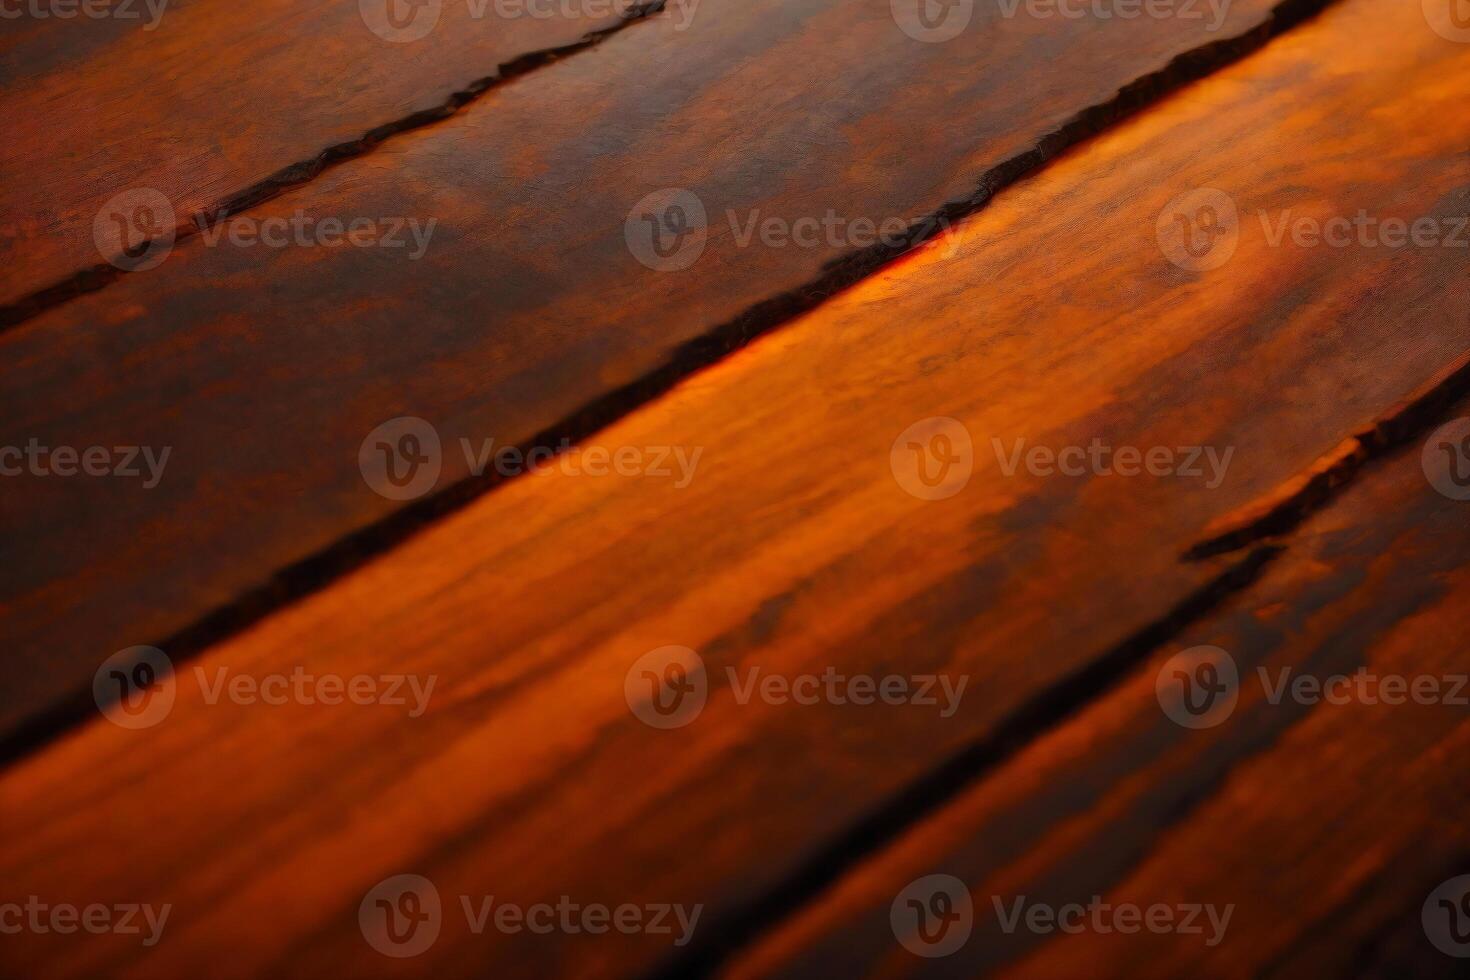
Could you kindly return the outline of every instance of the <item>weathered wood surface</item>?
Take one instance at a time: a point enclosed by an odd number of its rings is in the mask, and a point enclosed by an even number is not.
[[[1252,211],[1416,216],[1463,206],[1463,53],[1424,31],[1418,12],[1387,0],[1351,0],[1248,60],[1092,142],[1002,196],[967,225],[957,255],[927,248],[603,431],[590,446],[703,448],[693,481],[545,472],[514,481],[332,586],[201,655],[204,672],[412,673],[439,678],[427,712],[409,721],[401,708],[205,704],[192,665],[183,666],[174,710],[159,726],[134,733],[99,721],[8,771],[0,782],[0,873],[16,887],[63,897],[131,893],[177,904],[169,941],[144,954],[128,943],[67,944],[32,936],[13,947],[17,966],[63,975],[104,965],[180,972],[227,956],[238,973],[394,969],[361,941],[356,906],[372,885],[392,873],[427,874],[449,900],[444,933],[412,967],[469,976],[488,963],[529,974],[633,971],[660,962],[707,964],[776,920],[852,856],[915,816],[901,805],[945,761],[998,758],[1080,697],[1075,678],[1110,679],[1218,597],[1206,588],[1237,556],[1184,564],[1179,557],[1213,521],[1273,492],[1463,351],[1470,336],[1462,255],[1451,249],[1269,246]],[[671,951],[668,937],[470,935],[454,895],[533,901],[704,903],[693,944]],[[725,670],[819,674],[830,666],[848,675],[937,674],[968,681],[959,711],[941,720],[935,707],[737,703]],[[1007,444],[1234,447],[1225,478],[1005,476],[987,445],[993,435]],[[1163,257],[1154,235],[1169,200],[1201,185],[1226,190],[1245,214],[1234,258],[1211,272],[1183,271]],[[676,732],[653,730],[630,714],[623,686],[640,655],[671,643],[699,650],[711,682],[702,715]],[[890,468],[890,448],[912,421],[941,414],[963,421],[976,443],[976,467],[963,491],[938,502],[910,496]]]
[[[1463,963],[1434,947],[1421,920],[1426,899],[1445,880],[1470,873],[1470,833],[1462,816],[1470,798],[1463,761],[1470,744],[1465,628],[1470,621],[1470,502],[1444,497],[1427,482],[1418,446],[1367,473],[1345,495],[1306,524],[1257,583],[1167,644],[1140,669],[885,850],[856,866],[827,893],[732,966],[730,976],[802,976],[815,969],[847,976],[926,976],[926,961],[900,947],[889,921],[893,900],[911,881],[933,873],[954,875],[969,887],[973,902],[972,932],[963,946],[940,961],[945,975],[1176,977],[1460,976]],[[1222,932],[1169,930],[1103,933],[1087,920],[1078,934],[1002,928],[996,901],[1010,914],[1019,895],[1028,906],[1090,905],[1095,895],[1111,906],[1194,905],[1235,906]],[[1164,711],[1156,686],[1179,690],[1171,672],[1194,665],[1183,653],[1201,644],[1226,650],[1239,679],[1196,728],[1178,726]]]
[[[172,204],[175,222],[191,228],[190,216],[211,210],[274,176],[297,181],[329,147],[344,155],[378,127],[403,125],[417,113],[434,113],[476,82],[531,53],[571,45],[588,33],[616,25],[624,19],[610,0],[594,6],[596,16],[583,16],[584,4],[550,5],[555,17],[502,16],[525,5],[458,0],[404,6],[401,31],[384,15],[384,0],[128,0],[86,4],[111,16],[84,17],[77,2],[66,20],[55,17],[44,0],[4,0],[9,15],[0,34],[0,107],[8,136],[0,145],[0,308],[11,305],[114,258],[94,237],[94,220],[115,195],[150,187]],[[133,244],[170,226],[162,208],[136,223],[127,198],[120,205]],[[414,40],[405,40],[432,23],[432,30]],[[302,173],[279,173],[298,164]]]
[[[821,239],[815,248],[740,246],[724,215],[781,219],[909,219],[974,194],[981,176],[1026,152],[1085,107],[1111,104],[1119,87],[1163,69],[1177,53],[1260,26],[1269,7],[1263,0],[1235,4],[1222,31],[1207,33],[1198,21],[1105,22],[1003,17],[979,6],[968,30],[944,44],[915,41],[896,26],[888,0],[708,1],[689,24],[663,16],[498,90],[444,124],[404,136],[250,212],[254,216],[437,221],[422,258],[403,229],[404,248],[208,246],[200,235],[180,243],[160,268],[130,276],[0,337],[0,444],[172,447],[166,478],[150,491],[115,481],[15,479],[7,489],[12,560],[0,574],[0,650],[27,662],[44,651],[51,668],[0,694],[0,728],[83,688],[100,658],[132,644],[170,642],[210,613],[269,583],[273,574],[341,543],[347,535],[405,510],[367,487],[358,466],[359,445],[383,421],[410,414],[437,425],[444,449],[441,491],[470,473],[458,439],[524,445],[552,427],[574,439],[668,382],[659,365],[688,371],[713,355],[685,341],[738,321],[714,349],[787,309],[780,304],[742,321],[742,311],[811,283],[834,258],[875,254]],[[625,217],[651,190],[682,185],[698,193],[714,225],[699,261],[679,273],[645,268],[625,241]],[[1071,135],[1105,121],[1105,111],[1073,127]],[[325,564],[350,562],[355,542]],[[315,567],[298,578],[331,577]]]

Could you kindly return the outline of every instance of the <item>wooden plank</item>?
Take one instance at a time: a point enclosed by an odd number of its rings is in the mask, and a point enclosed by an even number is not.
[[[344,157],[368,148],[383,134],[445,115],[458,100],[533,53],[573,45],[589,33],[619,25],[627,2],[552,4],[553,17],[501,16],[526,5],[430,1],[403,8],[412,15],[401,30],[388,21],[385,0],[264,0],[248,4],[214,0],[135,0],[85,5],[111,15],[90,18],[74,3],[71,18],[57,19],[45,0],[6,0],[10,14],[0,52],[7,134],[0,153],[0,307],[23,316],[28,296],[119,258],[107,211],[125,214],[130,244],[155,236],[236,199],[258,197],[274,186],[300,182],[321,166],[321,156]],[[152,206],[151,218],[134,220],[130,207]],[[66,296],[99,275],[60,291]],[[93,234],[100,214],[105,235]]]
[[[1273,247],[1248,223],[1229,264],[1208,275],[1174,267],[1156,245],[1156,220],[1171,199],[1193,187],[1219,185],[1249,209],[1423,215],[1470,180],[1459,132],[1464,54],[1423,31],[1418,12],[1390,0],[1352,0],[1246,61],[1093,142],[1003,195],[967,225],[958,255],[934,247],[900,263],[604,431],[588,446],[703,448],[693,479],[578,475],[558,467],[512,482],[325,590],[182,665],[173,710],[158,726],[129,732],[99,720],[0,777],[0,874],[19,893],[174,902],[170,935],[147,953],[109,937],[61,946],[50,936],[20,936],[9,953],[16,968],[45,975],[125,968],[186,972],[227,957],[237,973],[391,972],[359,933],[359,903],[385,877],[411,872],[433,879],[448,908],[437,943],[401,969],[470,976],[489,964],[541,974],[629,973],[656,964],[709,964],[831,878],[859,845],[898,831],[913,814],[895,806],[949,760],[999,753],[1087,692],[1076,679],[1119,675],[1217,597],[1221,564],[1180,563],[1201,529],[1283,484],[1466,347],[1464,260],[1454,250]],[[937,502],[908,494],[891,468],[890,449],[914,420],[944,415],[963,421],[983,454],[990,436],[1055,446],[1234,446],[1233,462],[1217,487],[1197,478],[1009,475],[980,455],[963,491]],[[490,894],[502,901],[703,905],[691,944],[675,949],[670,936],[471,934],[456,898]],[[403,707],[206,703],[194,666],[214,685],[219,673],[436,676],[428,710],[410,721]],[[753,667],[778,675],[940,675],[968,682],[958,711],[941,718],[936,706],[737,702],[726,668],[746,684]],[[702,714],[674,732],[648,727],[630,710],[625,685],[645,653],[674,643],[699,651],[711,682]]]
[[[817,966],[843,975],[910,976],[941,965],[952,975],[1059,976],[1459,976],[1468,943],[1438,948],[1424,925],[1425,904],[1442,882],[1470,872],[1470,835],[1461,816],[1470,798],[1461,761],[1470,745],[1470,709],[1462,638],[1470,616],[1470,532],[1465,501],[1444,497],[1426,480],[1417,447],[1371,473],[1304,528],[1258,583],[1170,643],[1131,677],[844,878],[730,969],[730,976],[799,976]],[[1089,917],[1076,934],[1002,926],[995,902],[1010,914],[1019,895],[1029,907],[1091,906],[1096,895],[1111,907],[1213,905],[1225,928],[1186,933],[1171,929],[1102,932]],[[889,925],[894,899],[911,881],[935,873],[952,875],[968,885],[973,910],[968,941],[956,927],[949,952],[916,939],[907,920]],[[1202,644],[1223,649],[1237,675],[1216,706],[1182,727],[1162,708],[1179,704],[1174,670],[1195,664],[1187,652]],[[1452,441],[1431,436],[1426,451],[1443,473],[1440,444],[1458,445],[1469,422]],[[899,931],[923,952],[945,953],[943,959],[912,955],[896,938]],[[1115,912],[1097,912],[1110,929]]]
[[[0,694],[0,731],[69,696],[75,707],[102,656],[142,642],[194,649],[224,633],[213,613],[235,623],[315,586],[493,481],[473,481],[459,439],[525,447],[576,439],[897,251],[822,234],[812,249],[739,242],[751,220],[909,220],[951,201],[977,207],[993,187],[1175,81],[1235,55],[1279,27],[1266,0],[1236,3],[1218,33],[1196,18],[1141,21],[1015,17],[978,5],[968,29],[946,43],[921,43],[897,27],[889,0],[765,0],[704,4],[690,23],[662,17],[496,92],[447,124],[405,136],[251,212],[253,219],[415,220],[428,239],[423,255],[400,227],[401,248],[211,246],[200,235],[179,244],[166,262],[0,335],[0,446],[145,446],[172,453],[162,483],[18,478],[7,484],[9,564],[0,573],[0,651],[18,661],[49,664]],[[410,503],[379,495],[363,480],[358,450],[380,424],[403,415],[435,424],[444,450],[435,496]],[[714,226],[696,263],[677,273],[643,265],[629,247],[630,210],[649,194],[676,185],[698,194]],[[1290,0],[1285,22],[1324,0]],[[1173,59],[1205,43],[1206,54]]]

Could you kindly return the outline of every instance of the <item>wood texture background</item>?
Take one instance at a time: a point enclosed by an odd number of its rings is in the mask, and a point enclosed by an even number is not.
[[[140,643],[192,648],[212,612],[272,591],[272,577],[336,546],[347,561],[359,548],[345,537],[405,511],[368,488],[357,467],[357,447],[379,423],[407,414],[431,420],[451,451],[461,437],[513,445],[580,437],[786,311],[821,295],[824,270],[857,249],[739,247],[723,214],[802,217],[916,218],[977,194],[1018,164],[1078,137],[1177,76],[1204,69],[1172,58],[1203,45],[1225,58],[1232,38],[1265,36],[1271,5],[1262,0],[1236,4],[1220,32],[1206,33],[1201,22],[1007,19],[982,6],[968,31],[947,44],[919,43],[896,28],[887,0],[763,0],[705,5],[685,31],[673,15],[656,18],[493,92],[443,124],[407,134],[251,211],[252,216],[400,217],[439,221],[427,253],[415,263],[391,248],[207,248],[200,236],[181,242],[167,261],[0,334],[0,442],[172,446],[170,478],[151,491],[89,481],[14,481],[8,492],[10,562],[0,573],[0,650],[22,661],[44,649],[52,666],[0,694],[0,732],[86,689],[100,653]],[[678,273],[645,269],[626,246],[623,219],[646,193],[674,185],[696,191],[716,225],[698,263]],[[446,452],[441,491],[468,475],[463,454]]]
[[[1416,930],[1423,895],[1466,865],[1463,707],[1267,706],[1253,690],[1223,727],[1185,732],[1158,710],[1154,677],[1176,651],[1209,642],[1253,667],[1431,673],[1463,669],[1468,506],[1433,492],[1417,462],[1421,439],[1470,392],[1467,249],[1272,245],[1261,219],[1470,215],[1470,47],[1445,41],[1403,0],[1343,0],[1264,45],[1269,6],[1239,3],[1219,38],[1172,23],[979,19],[964,39],[923,45],[895,30],[886,2],[706,2],[687,31],[660,15],[496,89],[444,122],[405,133],[250,212],[439,217],[440,231],[421,262],[370,249],[239,249],[183,240],[167,261],[0,332],[0,443],[172,445],[175,457],[159,489],[6,478],[1,581],[5,732],[80,689],[113,649],[179,635],[177,701],[163,724],[131,732],[95,716],[17,754],[0,772],[0,896],[174,904],[165,942],[143,949],[132,936],[0,935],[0,973],[25,976],[911,975],[1454,975]],[[700,261],[680,274],[647,270],[626,249],[622,221],[639,197],[667,185],[694,188],[712,214],[917,216],[970,197],[958,229],[887,265],[849,258],[855,283],[818,305],[847,249],[741,248],[717,226]],[[366,488],[355,455],[370,428],[403,413],[432,419],[446,448],[441,490],[466,476],[459,437],[517,445],[582,426],[580,447],[699,450],[692,480],[548,470],[407,511]],[[1216,949],[1179,935],[1035,937],[994,931],[990,895],[1236,903],[1229,940]],[[458,894],[516,901],[703,904],[690,946],[659,937],[468,933]],[[964,677],[962,708],[740,703],[726,672],[817,673]],[[435,676],[430,708],[208,703],[200,676],[321,673]],[[1008,475],[996,455],[1025,445],[1206,446],[1232,453],[1223,478]],[[887,907],[906,882],[935,870],[963,876],[976,899],[977,934],[955,958],[921,963],[894,944]],[[395,873],[427,874],[447,899],[444,933],[422,957],[390,961],[362,942],[357,906],[370,886]],[[672,643],[699,651],[710,687],[704,711],[685,728],[656,731],[630,712],[624,682],[641,655]],[[188,632],[273,574],[399,512],[411,517],[258,622]],[[954,496],[919,500],[891,451],[914,422],[951,417],[973,440],[972,473]],[[1204,187],[1220,191],[1239,211],[1238,246],[1218,269],[1176,266],[1158,239],[1178,199]],[[132,41],[109,36],[76,64],[101,64]],[[6,42],[53,62],[37,28]]]
[[[1178,895],[1239,902],[1246,940],[1205,960],[1178,937],[1128,945],[1097,936],[1048,945],[974,941],[962,968],[1007,965],[1038,976],[1191,969],[1218,976],[1320,963],[1350,971],[1417,961],[1402,918],[1459,854],[1464,712],[1248,710],[1214,735],[1184,737],[1151,702],[1156,661],[1191,643],[1221,643],[1247,663],[1447,669],[1461,656],[1463,512],[1427,490],[1410,454],[1369,462],[1354,485],[1273,552],[1253,547],[1187,562],[1190,547],[1285,486],[1458,361],[1470,340],[1463,252],[1270,245],[1256,214],[1418,216],[1466,211],[1465,52],[1425,30],[1419,10],[1392,0],[1347,0],[1253,55],[1100,135],[1004,193],[964,224],[957,253],[932,243],[599,432],[588,446],[702,448],[693,482],[546,472],[514,480],[327,587],[182,664],[177,703],[164,725],[132,733],[95,720],[0,775],[0,876],[20,893],[175,902],[169,941],[146,953],[115,938],[78,945],[27,935],[5,951],[27,975],[206,970],[226,956],[229,975],[346,972],[529,975],[819,967],[908,972],[883,920],[895,889],[931,865],[972,874],[977,893],[1035,887],[1043,894]],[[682,951],[658,937],[472,936],[450,922],[433,950],[408,964],[378,958],[357,934],[357,901],[385,875],[426,873],[445,895],[493,893],[507,901],[704,902],[700,934]],[[422,719],[387,708],[205,704],[192,668],[437,675],[436,697]],[[723,669],[818,673],[830,664],[848,673],[938,673],[969,678],[962,710],[737,704]],[[1159,478],[1005,476],[989,440],[1084,446],[1095,437],[1113,445],[1233,447],[1233,464],[1219,487]],[[698,649],[711,676],[709,704],[688,728],[656,732],[628,712],[623,680],[642,653],[672,643]],[[913,421],[953,416],[973,434],[976,468],[962,492],[940,502],[910,496],[890,472],[890,446]],[[1169,201],[1202,186],[1230,194],[1242,214],[1239,248],[1222,268],[1196,273],[1170,264],[1154,239]],[[148,286],[149,311],[215,302],[189,269],[239,256],[196,251],[23,327],[8,346],[84,329],[78,311]],[[447,128],[411,136],[355,164],[389,172],[413,152],[448,161]],[[1381,962],[1357,959],[1321,922],[1338,913],[1364,941],[1383,935]],[[322,520],[305,475],[280,533]],[[167,317],[131,311],[111,329],[129,337],[146,322],[170,337]],[[197,403],[262,381],[220,376]],[[358,188],[344,166],[307,190]],[[347,437],[333,473],[359,481]],[[273,300],[294,294],[288,259]],[[1344,814],[1324,828],[1320,812],[1340,801]],[[241,350],[263,350],[239,320]],[[450,124],[471,128],[488,103]],[[261,535],[237,512],[234,533]],[[325,383],[312,398],[346,400]],[[509,112],[516,85],[493,103]]]

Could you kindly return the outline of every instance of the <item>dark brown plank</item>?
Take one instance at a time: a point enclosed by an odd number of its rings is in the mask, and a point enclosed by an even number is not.
[[[885,850],[855,868],[821,898],[731,969],[731,976],[802,976],[817,968],[854,976],[964,975],[1145,977],[1210,976],[1460,976],[1470,947],[1438,931],[1447,913],[1433,902],[1428,914],[1443,951],[1425,928],[1425,904],[1442,882],[1470,873],[1470,836],[1461,817],[1470,797],[1462,761],[1470,743],[1470,691],[1464,637],[1470,618],[1470,502],[1448,498],[1429,484],[1416,445],[1363,479],[1303,527],[1258,583],[1168,644],[1136,673]],[[1003,927],[995,902],[1011,912],[1019,895],[1031,906],[1089,905],[1096,895],[1111,906],[1213,905],[1224,930],[1102,932],[1088,922],[1078,933]],[[968,886],[973,909],[969,939],[941,958],[921,958],[902,948],[899,933],[923,951],[944,952],[917,939],[907,918],[891,926],[892,904],[910,882],[934,873],[953,875]],[[1179,710],[1177,670],[1196,667],[1190,651],[1203,644],[1225,650],[1237,677],[1212,709],[1180,726],[1164,709]],[[1470,422],[1461,418],[1452,441],[1438,434],[1424,441],[1435,477],[1444,479],[1443,444],[1458,450]]]
[[[266,182],[285,185],[307,178],[329,147],[338,156],[359,152],[376,141],[373,130],[411,125],[417,113],[432,119],[454,103],[456,94],[489,82],[506,66],[540,51],[573,45],[589,33],[620,25],[629,2],[552,5],[552,17],[502,16],[525,5],[437,0],[403,9],[414,14],[401,31],[386,19],[384,0],[261,0],[247,4],[220,0],[115,0],[86,6],[112,16],[84,17],[78,2],[70,19],[37,18],[30,12],[38,0],[6,0],[6,8],[22,15],[5,21],[0,47],[0,81],[7,136],[0,151],[0,309],[23,303],[25,298],[120,256],[111,214],[123,214],[130,244],[166,233]],[[139,206],[151,207],[148,217],[133,214]],[[94,233],[100,215],[104,235]]]
[[[106,480],[19,478],[7,482],[9,564],[0,573],[0,650],[19,661],[48,663],[0,696],[0,730],[11,731],[28,713],[83,691],[101,657],[136,643],[164,643],[177,652],[223,632],[206,616],[224,606],[252,611],[328,579],[453,497],[414,512],[370,489],[358,467],[359,447],[387,419],[414,415],[436,424],[443,447],[441,492],[470,474],[459,439],[518,446],[578,437],[837,284],[824,270],[844,259],[838,280],[860,274],[892,251],[821,239],[815,248],[740,245],[726,218],[823,219],[909,220],[951,201],[980,202],[992,187],[1180,77],[1204,70],[1274,30],[1268,0],[1236,3],[1219,33],[1192,18],[1142,21],[1007,18],[981,4],[967,30],[945,43],[921,43],[898,28],[888,0],[708,2],[683,32],[676,17],[659,18],[494,93],[445,125],[408,135],[252,212],[255,217],[404,218],[438,225],[419,261],[405,248],[208,246],[201,235],[180,244],[161,268],[129,277],[0,337],[0,445],[170,447],[167,475],[155,489]],[[624,237],[631,210],[652,191],[681,184],[698,193],[714,225],[695,265],[673,273],[642,265]],[[344,542],[344,536],[390,518],[399,522]],[[1205,43],[1214,53],[1180,62],[1171,59]],[[1320,3],[1292,0],[1293,17]],[[270,577],[290,569],[280,590]]]
[[[1236,558],[1180,562],[1210,522],[1273,493],[1467,347],[1466,283],[1453,250],[1273,248],[1247,223],[1232,262],[1208,275],[1179,270],[1157,249],[1156,220],[1178,193],[1216,181],[1251,209],[1365,207],[1377,213],[1424,214],[1470,178],[1459,137],[1461,53],[1423,32],[1418,12],[1390,0],[1351,0],[1313,24],[1059,161],[969,221],[957,255],[935,247],[894,266],[606,430],[587,446],[703,448],[693,480],[548,471],[510,483],[311,598],[204,652],[197,667],[241,673],[434,674],[437,688],[420,718],[388,706],[207,704],[192,666],[182,665],[173,713],[150,729],[126,732],[100,720],[0,777],[0,876],[55,897],[126,894],[176,903],[173,932],[151,952],[105,938],[64,948],[34,935],[13,945],[16,966],[63,975],[102,966],[188,972],[227,956],[239,973],[388,972],[582,974],[708,964],[773,923],[856,856],[902,830],[931,799],[913,794],[948,760],[995,759],[1091,691],[1075,679],[1119,676],[1221,593],[1208,587]],[[935,502],[908,494],[890,467],[893,444],[915,420],[941,414],[963,421],[985,455],[989,436],[1052,445],[1233,446],[1234,461],[1218,487],[1196,478],[1007,475],[981,454],[962,492]],[[703,904],[693,942],[675,950],[669,936],[472,935],[456,908],[459,894],[510,900]],[[959,710],[944,718],[931,706],[740,703],[727,677],[773,674],[940,674],[968,684]],[[358,903],[381,880],[404,872],[429,876],[451,907],[438,943],[405,966],[379,958],[359,934]],[[651,729],[630,712],[625,685],[642,655],[673,643],[699,651],[711,680],[703,713],[675,732]],[[1335,164],[1344,158],[1377,160],[1371,178]]]

